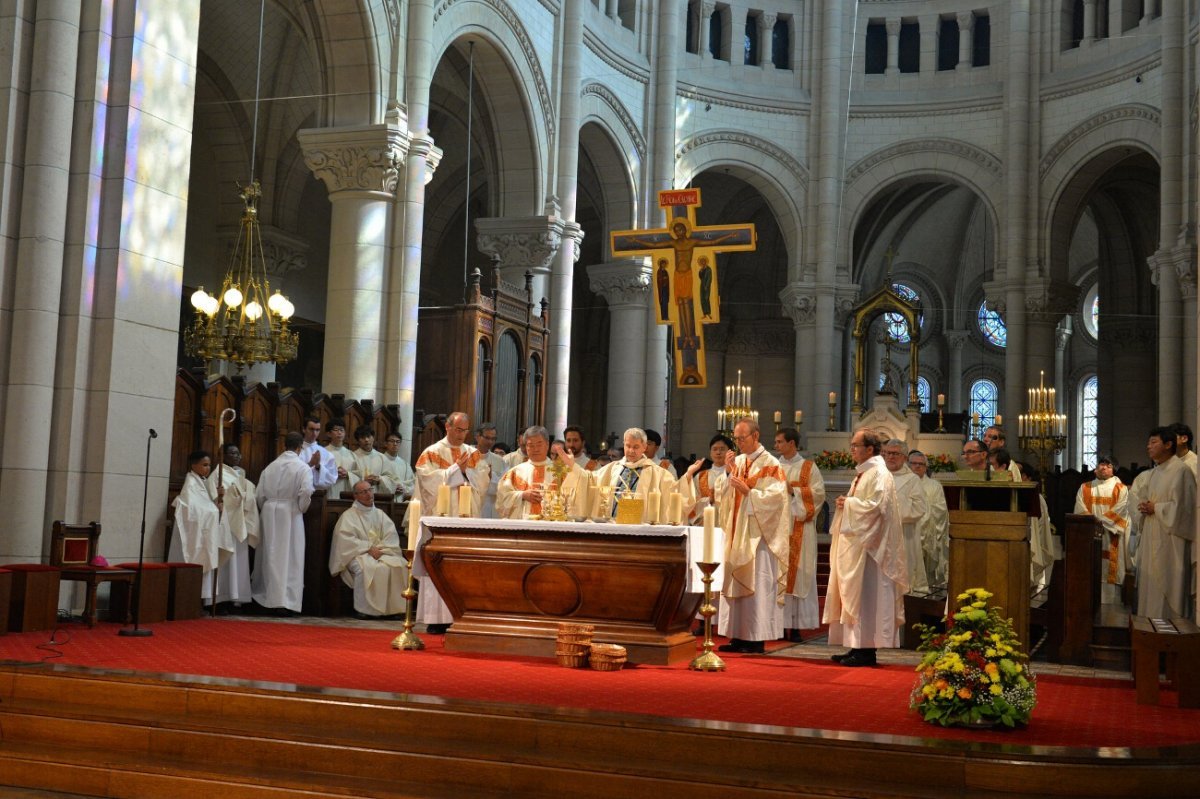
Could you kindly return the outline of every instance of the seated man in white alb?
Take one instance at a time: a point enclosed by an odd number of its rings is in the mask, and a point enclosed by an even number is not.
[[[364,424],[357,427],[354,434],[358,448],[353,451],[354,463],[353,473],[361,480],[368,482],[379,497],[389,499],[394,497],[397,487],[389,472],[389,465],[384,455],[374,449],[374,429],[369,425]]]
[[[405,600],[402,594],[408,582],[408,571],[401,553],[401,544],[394,524],[388,515],[374,505],[374,488],[365,480],[359,480],[354,487],[355,504],[340,516],[334,530],[330,550],[329,567],[332,575],[340,575],[345,583],[354,590],[354,611],[360,618],[395,615],[405,611]]]
[[[208,477],[211,463],[210,455],[204,451],[195,451],[189,455],[187,472],[181,492],[172,503],[175,509],[175,524],[170,546],[169,557],[171,561],[199,564],[203,571],[201,598],[207,603],[213,596],[212,572],[224,564],[235,550],[235,541],[230,531],[228,521],[222,514],[220,507],[223,503],[223,488],[214,485],[215,498],[209,491]]]
[[[551,469],[552,463],[548,458],[550,445],[548,431],[543,426],[532,426],[525,431],[524,437],[527,460],[504,473],[497,486],[496,501],[497,516],[501,518],[523,519],[541,515],[543,511],[542,503],[545,490],[556,478]],[[562,480],[561,493],[570,503],[574,500],[576,488],[580,481],[587,479],[587,473],[574,459],[573,455],[559,444],[555,444],[557,456],[566,466],[567,471]],[[583,515],[577,511],[570,515]]]
[[[396,494],[399,499],[407,499],[412,497],[415,489],[415,474],[409,463],[400,454],[402,439],[400,433],[392,432],[386,438],[386,450],[383,454],[385,465],[385,472],[392,481],[396,488]]]

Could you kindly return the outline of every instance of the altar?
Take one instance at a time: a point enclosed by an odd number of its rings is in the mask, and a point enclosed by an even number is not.
[[[430,577],[455,618],[444,642],[447,650],[554,657],[558,623],[565,621],[595,624],[594,641],[624,645],[630,662],[662,665],[689,660],[696,655],[696,640],[691,631],[703,592],[702,576],[695,564],[701,558],[703,531],[701,527],[434,517],[423,517],[414,574]],[[724,552],[723,531],[716,529],[715,552]],[[714,590],[721,588],[722,568],[714,572]]]

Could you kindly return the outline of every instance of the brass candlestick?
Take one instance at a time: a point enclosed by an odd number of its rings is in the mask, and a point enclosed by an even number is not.
[[[829,402],[829,414],[828,425],[826,429],[827,432],[832,432],[836,431],[836,408],[837,404],[836,399],[831,399]]]
[[[712,617],[717,610],[712,601],[712,592],[711,585],[713,581],[712,575],[719,564],[713,563],[697,562],[697,567],[702,571],[704,587],[704,598],[703,603],[699,610],[704,619],[704,633],[703,652],[694,659],[689,665],[690,670],[709,671],[723,671],[726,667],[724,662],[714,651],[714,644],[712,632]]]
[[[423,642],[413,630],[414,625],[412,600],[418,595],[415,586],[415,578],[412,572],[412,566],[415,550],[403,549],[402,554],[406,561],[409,574],[408,584],[402,594],[406,601],[404,629],[391,643],[392,648],[398,650],[422,650],[426,647]]]
[[[938,425],[934,432],[937,433],[945,433],[947,432],[944,426],[944,412],[943,407],[939,405],[938,408]]]

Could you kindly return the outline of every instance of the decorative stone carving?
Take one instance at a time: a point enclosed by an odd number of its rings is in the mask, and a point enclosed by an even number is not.
[[[839,330],[845,326],[858,300],[859,286],[851,284],[824,285],[803,281],[788,284],[779,294],[784,314],[792,320],[794,327],[809,326],[815,324],[816,312],[820,298],[832,296],[834,307],[834,322]]]
[[[610,308],[625,306],[642,306],[646,304],[651,282],[651,268],[641,259],[625,259],[617,261],[589,265],[586,269],[589,279],[589,286],[592,291],[604,297]]]
[[[1028,324],[1057,324],[1063,316],[1071,314],[1076,310],[1079,300],[1080,288],[1073,285],[1046,281],[1028,286],[1025,301]]]
[[[970,334],[965,330],[948,330],[944,330],[942,334],[949,348],[953,350],[961,351],[963,346],[969,338]]]
[[[306,164],[316,177],[323,181],[331,195],[344,191],[364,191],[393,193],[397,186],[409,145],[409,133],[395,127],[377,125],[351,128],[306,129],[298,133]]]
[[[644,136],[628,110],[608,87],[602,84],[593,82],[583,87],[582,94],[594,94],[612,110],[631,139],[640,158],[645,158],[647,144]]]
[[[795,342],[795,332],[781,319],[739,323],[732,331],[725,348],[729,355],[790,355],[794,352]]]
[[[783,166],[792,174],[801,186],[807,186],[808,172],[802,163],[784,149],[768,141],[742,131],[725,129],[708,131],[685,141],[679,148],[678,155],[681,159],[693,151],[710,144],[731,143],[757,150]]]
[[[1145,353],[1154,349],[1157,341],[1156,325],[1139,320],[1105,319],[1100,327],[1098,339],[1102,347],[1133,353]]]
[[[522,274],[526,271],[547,274],[561,244],[564,232],[571,226],[577,229],[575,224],[566,222],[555,215],[525,217],[480,218],[475,221],[477,246],[481,252],[491,256],[502,273]]]
[[[1137,120],[1147,122],[1157,128],[1160,124],[1160,115],[1158,110],[1148,105],[1131,104],[1109,110],[1092,117],[1074,128],[1058,140],[1040,161],[1040,175],[1044,177],[1048,171],[1067,149],[1079,139],[1097,128],[1129,120]],[[1086,89],[1090,91],[1094,91],[1104,84],[1088,83]],[[1111,82],[1126,80],[1128,76],[1122,73]],[[1075,91],[1084,91],[1083,87]]]
[[[1055,349],[1059,352],[1065,351],[1073,334],[1073,328],[1069,317],[1060,322],[1056,328],[1055,333]]]
[[[967,142],[948,139],[919,139],[904,142],[881,149],[862,158],[851,167],[847,177],[848,182],[852,182],[874,167],[888,160],[912,154],[927,156],[932,153],[945,153],[966,159],[975,163],[997,178],[1002,176],[1001,160],[985,150]]]

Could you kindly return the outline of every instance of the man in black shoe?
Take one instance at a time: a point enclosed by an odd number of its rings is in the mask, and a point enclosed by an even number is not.
[[[857,474],[848,493],[837,499],[837,510],[831,527],[830,574],[823,619],[829,626],[829,643],[851,646],[850,651],[831,658],[844,666],[875,666],[877,647],[898,647],[900,628],[903,623],[903,597],[909,587],[900,510],[893,479],[880,453],[882,444],[880,436],[865,428],[853,433],[850,448]]]

